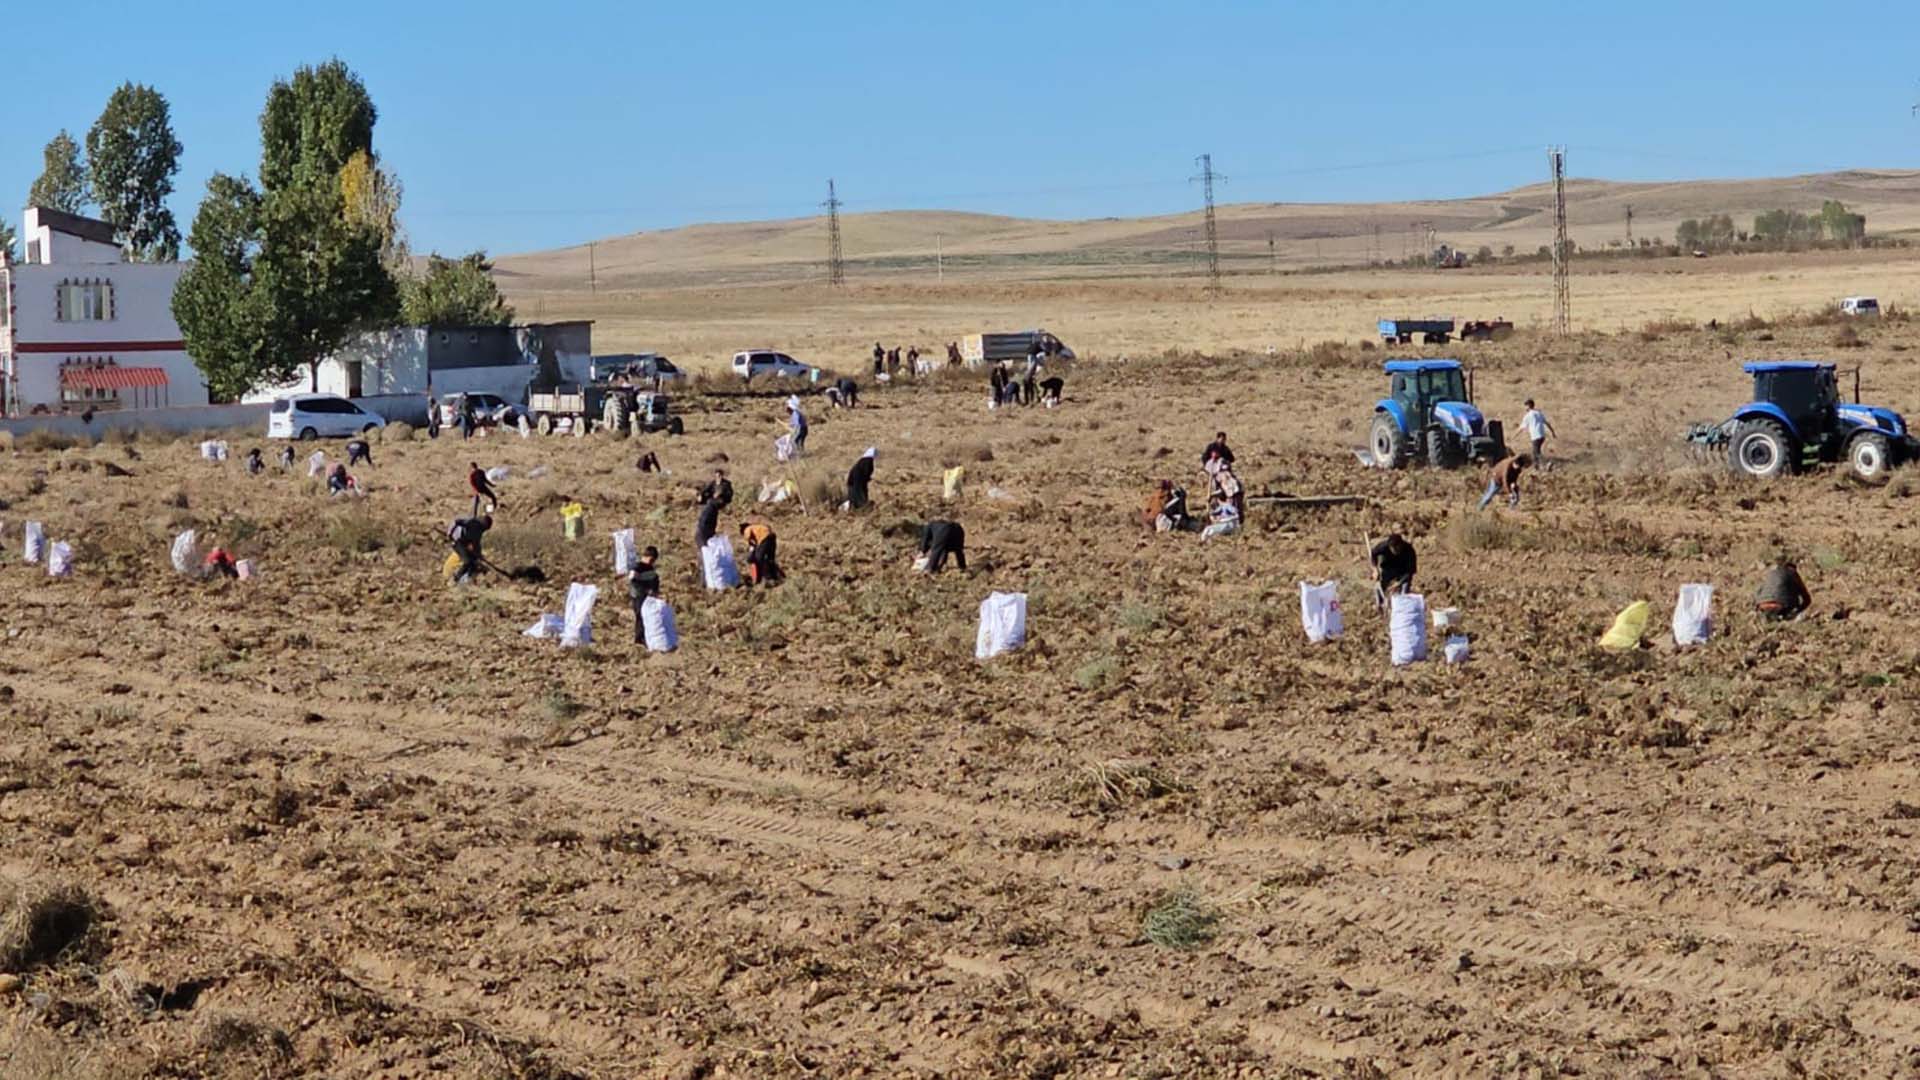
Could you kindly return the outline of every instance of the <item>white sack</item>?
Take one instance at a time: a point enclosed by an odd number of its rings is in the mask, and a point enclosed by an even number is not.
[[[733,546],[729,537],[722,533],[710,538],[700,550],[706,587],[710,590],[719,591],[739,586],[740,580]]]
[[[24,561],[30,564],[36,564],[41,561],[45,548],[45,537],[43,525],[35,521],[27,521],[24,530],[24,548],[23,555]]]
[[[613,572],[618,575],[628,574],[636,563],[635,532],[632,527],[612,532],[613,548]]]
[[[1398,666],[1428,659],[1428,649],[1426,608],[1423,596],[1406,594],[1392,596],[1390,618],[1391,663]]]
[[[326,456],[324,451],[316,450],[307,460],[307,476],[311,478],[322,475],[326,467]]]
[[[485,471],[485,477],[491,483],[502,483],[510,476],[510,468],[506,466],[496,466]]]
[[[642,603],[641,618],[646,646],[650,652],[666,653],[676,650],[679,641],[672,607],[656,596],[650,596]]]
[[[575,582],[570,585],[565,605],[564,626],[561,641],[562,647],[575,647],[592,642],[590,616],[600,588],[596,585]]]
[[[994,592],[982,602],[976,645],[976,659],[988,659],[1019,647],[1026,641],[1027,596],[1023,593]]]
[[[1448,664],[1460,664],[1466,662],[1470,655],[1470,639],[1464,635],[1451,635],[1447,639],[1443,649],[1443,659]]]
[[[1454,607],[1433,610],[1431,614],[1432,627],[1436,630],[1448,630],[1461,625],[1462,618],[1461,609]]]
[[[197,568],[198,561],[196,545],[196,530],[188,529],[179,534],[174,540],[171,550],[171,563],[176,572],[182,574],[193,574]]]
[[[72,569],[72,554],[70,545],[66,542],[55,542],[49,547],[47,561],[47,574],[52,577],[70,577]]]
[[[1672,632],[1676,645],[1681,647],[1704,644],[1711,636],[1711,609],[1713,586],[1709,584],[1685,584],[1680,587],[1678,600],[1672,619]]]
[[[564,632],[564,621],[561,616],[554,614],[542,614],[537,621],[523,632],[524,636],[542,639],[558,637]]]
[[[795,455],[794,441],[791,434],[783,434],[774,441],[774,451],[777,462],[789,462]]]
[[[1337,582],[1329,580],[1317,585],[1303,581],[1299,583],[1303,628],[1310,642],[1317,644],[1342,637],[1344,629],[1343,613],[1338,597]]]

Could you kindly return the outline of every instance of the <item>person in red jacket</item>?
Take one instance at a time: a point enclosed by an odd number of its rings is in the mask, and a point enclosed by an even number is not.
[[[499,506],[498,496],[484,472],[475,462],[470,462],[468,481],[476,502],[480,498],[488,499],[488,510],[489,514]]]

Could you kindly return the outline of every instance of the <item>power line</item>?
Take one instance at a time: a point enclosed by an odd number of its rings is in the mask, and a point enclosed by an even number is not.
[[[837,197],[834,180],[829,178],[829,197],[823,205],[828,211],[828,276],[830,286],[844,286],[845,276],[839,213],[841,202]]]
[[[1198,156],[1196,163],[1202,170],[1200,176],[1192,178],[1203,183],[1204,199],[1204,219],[1207,247],[1209,289],[1216,292],[1220,287],[1218,236],[1214,196],[1214,184],[1217,179],[1224,181],[1225,177],[1215,173],[1211,164],[1211,157],[1209,153]]]
[[[1570,333],[1569,250],[1566,221],[1564,147],[1550,147],[1548,153],[1555,203],[1555,237],[1552,250],[1554,278],[1554,333],[1563,336]]]

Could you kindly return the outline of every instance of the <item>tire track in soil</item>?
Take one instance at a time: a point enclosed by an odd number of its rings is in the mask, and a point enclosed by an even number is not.
[[[513,771],[469,747],[470,728],[358,703],[330,702],[325,708],[377,724],[381,735],[321,725],[199,714],[188,718],[245,738],[303,742],[313,749],[340,752],[349,745],[370,760],[418,748],[403,764],[436,779],[474,785],[520,785],[574,804],[648,817],[683,831],[822,857],[901,865],[903,853],[932,861],[960,842],[993,863],[1052,881],[1098,879],[1117,888],[1138,883],[1138,873],[1116,860],[1076,859],[1038,853],[1006,854],[955,829],[956,812],[1031,827],[1032,816],[976,806],[933,793],[868,790],[791,771],[764,773],[743,767],[705,768],[681,755],[650,754],[647,763],[690,784],[749,796],[791,787],[828,802],[862,800],[914,805],[916,825],[948,833],[947,845],[878,832],[869,826],[722,803],[689,807],[687,798],[595,784],[591,776],[622,772],[628,780],[661,784],[665,779],[638,766],[564,749],[543,754],[542,767],[561,761],[586,771],[587,778],[538,767]],[[1379,934],[1464,943],[1485,955],[1539,966],[1589,963],[1613,981],[1674,991],[1678,987],[1706,1003],[1724,1005],[1728,991],[1774,1008],[1823,1000],[1824,988],[1784,995],[1770,973],[1700,958],[1602,955],[1619,926],[1602,921],[1578,937],[1593,946],[1584,957],[1559,941],[1566,929],[1543,934],[1520,926],[1421,916],[1403,905],[1315,889],[1284,899],[1267,914],[1286,913],[1302,924],[1358,923]],[[1591,882],[1561,881],[1566,875],[1551,868],[1422,853],[1394,857],[1357,842],[1321,844],[1289,838],[1228,841],[1220,854],[1251,865],[1277,854],[1337,853],[1368,869],[1418,873],[1416,881],[1392,891],[1409,896],[1434,885],[1434,863],[1477,868],[1495,886],[1552,884],[1555,898],[1592,902]],[[1017,976],[1092,1014],[1108,1016],[1116,999],[1161,1023],[1192,1023],[1195,1010],[1151,995],[1087,990],[1072,974],[1010,966],[957,954],[956,970]],[[1819,912],[1793,917],[1727,904],[1746,927],[1698,920],[1703,903],[1689,902],[1680,913],[1647,890],[1612,890],[1643,918],[1685,917],[1689,928],[1739,938],[1757,931],[1798,934]],[[1865,1000],[1848,1004],[1865,1029],[1908,1046],[1920,1039],[1920,1010],[1892,1002]],[[1244,1021],[1260,1042],[1282,1053],[1342,1058],[1363,1052],[1314,1034],[1264,1022]],[[98,674],[137,684],[158,696],[215,697],[208,685],[108,669]],[[1817,923],[1820,930],[1849,929],[1864,944],[1874,944],[1889,932],[1856,919]],[[387,731],[396,726],[432,729],[447,740],[426,746]],[[264,712],[295,708],[271,692],[245,691]],[[1440,1000],[1459,1001],[1462,988],[1449,985]],[[915,892],[903,881],[884,893],[906,895]],[[1486,1015],[1500,1016],[1499,1002],[1485,1002]],[[1320,969],[1326,980],[1338,979],[1338,970]],[[1075,824],[1062,814],[1051,824]],[[1455,876],[1461,885],[1483,883]]]

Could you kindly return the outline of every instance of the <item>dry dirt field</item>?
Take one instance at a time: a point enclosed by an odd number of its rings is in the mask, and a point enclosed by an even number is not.
[[[789,581],[777,588],[703,593],[691,544],[694,484],[725,453],[745,501],[773,465],[777,397],[687,396],[687,436],[647,438],[673,474],[638,474],[635,442],[500,439],[380,442],[366,500],[328,500],[304,474],[247,475],[198,459],[191,440],[6,452],[0,674],[0,1075],[13,1078],[840,1077],[1898,1076],[1920,1071],[1920,915],[1913,854],[1920,820],[1915,480],[1861,489],[1827,472],[1751,486],[1677,449],[1677,428],[1743,400],[1740,357],[1828,355],[1866,365],[1868,398],[1920,414],[1914,324],[1889,319],[1843,350],[1831,325],[1659,330],[1554,341],[1530,332],[1471,351],[1485,407],[1511,422],[1535,395],[1565,437],[1519,511],[1473,514],[1478,474],[1365,471],[1349,456],[1382,385],[1376,349],[1157,355],[1213,309],[1172,304],[1143,342],[1071,370],[1063,409],[985,412],[979,379],[870,390],[858,411],[816,415],[801,487],[829,488],[866,445],[881,449],[871,514],[772,509]],[[1140,531],[1133,512],[1156,477],[1196,482],[1200,446],[1224,426],[1251,489],[1366,495],[1365,508],[1254,516],[1246,534],[1209,544]],[[1395,527],[1415,540],[1429,604],[1463,608],[1475,651],[1467,665],[1392,668],[1361,563],[1361,535]],[[438,531],[461,510],[467,461],[510,467],[492,558],[545,569],[547,584],[443,585]],[[635,648],[606,533],[629,524],[659,548],[685,646],[664,658]],[[1762,626],[1745,602],[1772,545],[1797,553],[1817,604],[1806,622]],[[168,539],[185,526],[215,531],[261,567],[250,583],[186,581],[167,568]],[[601,585],[594,646],[569,652],[519,634],[578,580]],[[977,606],[994,588],[1030,595],[1031,642],[987,664],[972,659]],[[939,512],[967,525],[971,574],[913,575],[909,526]],[[1716,584],[1716,638],[1685,653],[1660,643],[1677,588]],[[1340,581],[1348,634],[1310,648],[1299,631],[1298,581]],[[1621,657],[1593,647],[1614,612],[1637,598],[1656,606],[1650,647]],[[76,546],[77,575],[53,581],[18,560],[24,520]],[[589,507],[588,541],[562,541],[557,508],[571,495]],[[854,308],[822,341],[892,337]],[[965,497],[941,507],[940,472],[966,466]]]

